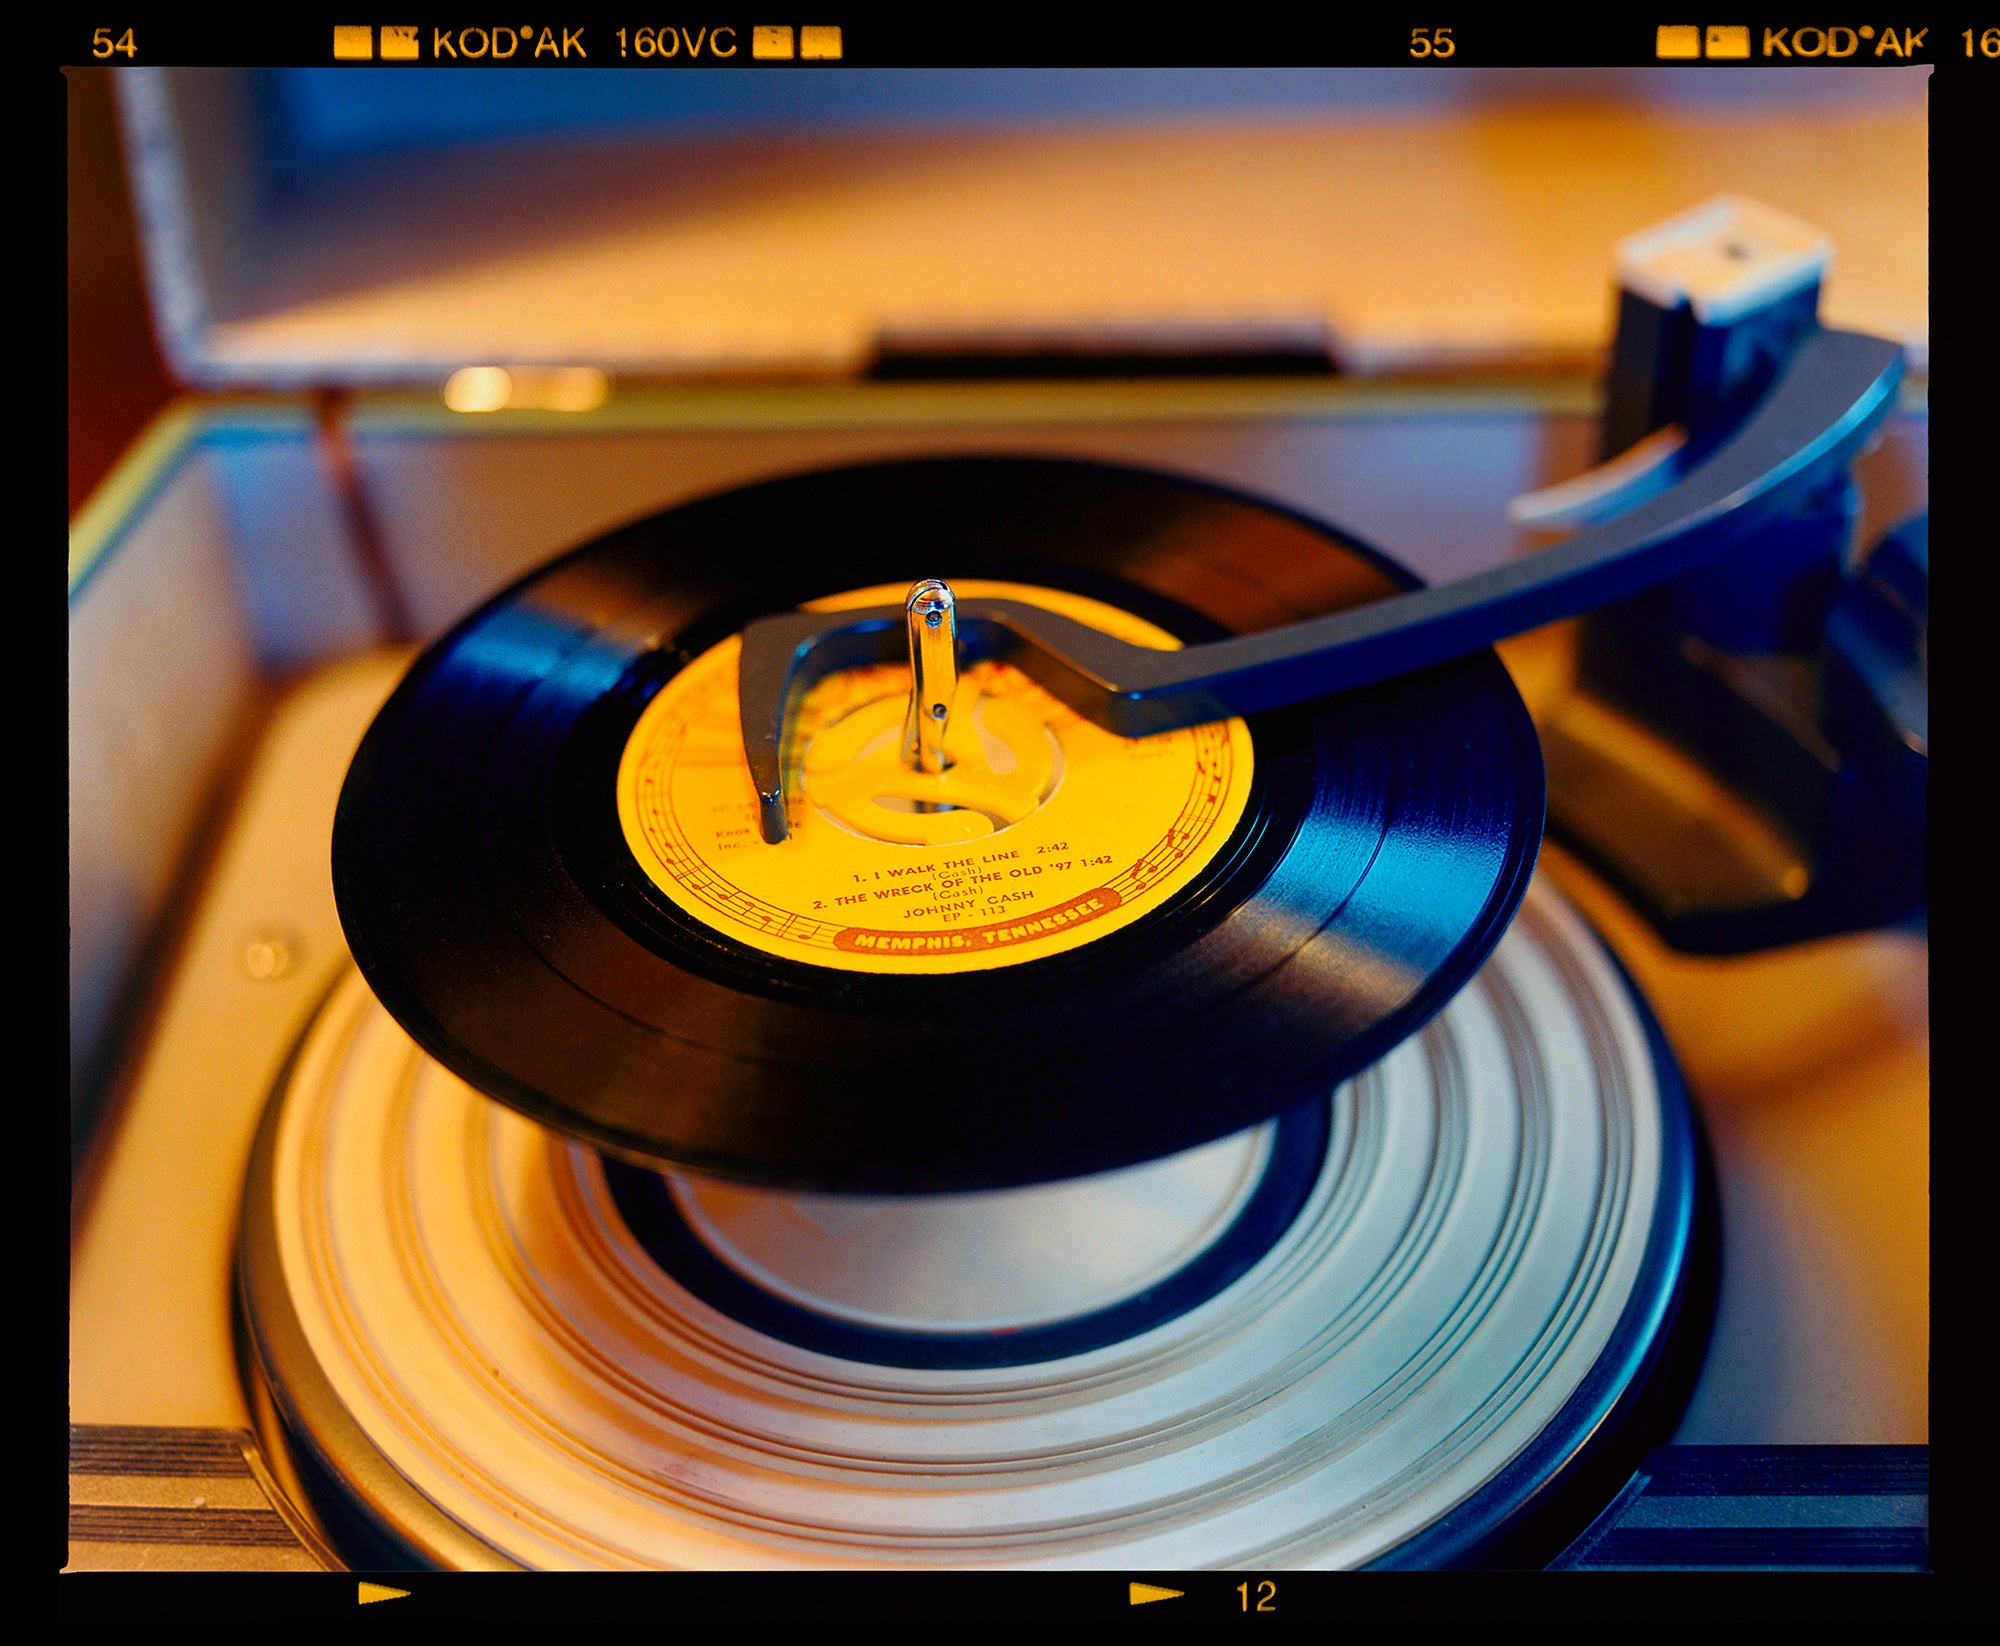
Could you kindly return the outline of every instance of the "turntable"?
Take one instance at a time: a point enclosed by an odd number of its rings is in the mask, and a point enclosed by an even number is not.
[[[470,443],[446,414],[386,398],[307,425],[285,406],[208,414],[72,595],[73,871],[86,899],[72,1013],[93,1031],[148,924],[109,895],[168,866],[120,828],[147,789],[185,804],[238,761],[217,843],[190,887],[88,1152],[72,1261],[71,1566],[254,1569],[1209,1568],[1923,1564],[1923,419],[1906,346],[1822,315],[1827,240],[1791,215],[1729,195],[1618,240],[1618,322],[1604,394],[1305,382],[1041,392],[853,390],[777,428],[716,432],[719,401],[657,403],[658,425],[535,410]],[[143,164],[199,166],[193,76],[138,78],[126,102]],[[186,627],[142,691],[123,662],[152,605]],[[283,523],[292,550],[230,571],[227,544]],[[294,682],[260,704],[251,653]],[[1873,1236],[1880,1272],[1833,1273]]]

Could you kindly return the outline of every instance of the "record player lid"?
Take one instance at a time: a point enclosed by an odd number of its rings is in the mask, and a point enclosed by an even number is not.
[[[1609,329],[1603,248],[1718,192],[1747,194],[1826,230],[1839,250],[1822,311],[1828,323],[1905,340],[1920,370],[1927,336],[1927,201],[1905,183],[1924,168],[1926,71],[1460,71],[1444,78],[1374,70],[879,70],[829,62],[772,64],[745,74],[436,71],[419,64],[267,70],[115,69],[158,327],[174,370],[203,387],[438,386],[463,366],[586,367],[622,378],[1019,371],[1022,356],[1205,367],[1375,372],[1594,368]],[[578,409],[601,377],[541,377],[545,405]]]

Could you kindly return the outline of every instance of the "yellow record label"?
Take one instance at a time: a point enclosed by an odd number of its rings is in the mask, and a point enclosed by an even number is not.
[[[892,973],[958,972],[1005,966],[1069,950],[1140,919],[1189,884],[1225,843],[1244,811],[1252,773],[1251,736],[1240,718],[1135,740],[1100,730],[1006,663],[980,662],[962,672],[946,730],[947,770],[927,775],[903,763],[900,745],[911,675],[903,663],[848,669],[820,683],[804,699],[788,737],[789,839],[775,846],[763,841],[738,718],[739,639],[730,637],[694,660],[663,687],[635,724],[617,772],[617,804],[626,842],[650,878],[675,904],[721,933],[772,955],[838,969]],[[954,583],[959,598],[1002,597],[1036,603],[1137,644],[1170,649],[1179,643],[1164,631],[1110,605],[1064,592],[1000,582]],[[814,602],[815,610],[902,603],[906,588],[884,585]]]

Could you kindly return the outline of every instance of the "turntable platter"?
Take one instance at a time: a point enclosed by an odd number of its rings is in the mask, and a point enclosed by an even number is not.
[[[725,1187],[614,1163],[485,1099],[420,1052],[351,972],[312,1022],[265,1120],[252,1168],[240,1257],[250,1340],[292,1454],[315,1477],[328,1529],[377,1563],[548,1568],[942,1566],[1191,1568],[1436,1563],[1493,1551],[1605,1447],[1636,1446],[1648,1388],[1661,1374],[1689,1268],[1695,1146],[1683,1092],[1643,1007],[1580,918],[1539,880],[1491,960],[1427,1028],[1315,1107],[1180,1157],[1064,1184],[887,1202]],[[977,1298],[938,1287],[938,1274],[993,1276]]]

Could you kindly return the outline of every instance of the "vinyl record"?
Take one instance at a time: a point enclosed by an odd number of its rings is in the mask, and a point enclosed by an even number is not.
[[[352,972],[338,979],[300,1040],[269,1107],[250,1162],[239,1253],[247,1364],[264,1447],[346,1560],[367,1568],[1077,1568],[1137,1571],[1548,1562],[1597,1515],[1675,1420],[1704,1331],[1704,1218],[1694,1122],[1671,1058],[1642,1002],[1581,918],[1539,880],[1491,959],[1429,1024],[1355,1079],[1278,1119],[1160,1161],[1029,1188],[931,1196],[794,1193],[629,1166],[507,1112],[421,1054]]]
[[[991,800],[956,810],[873,792],[897,671],[851,671],[801,723],[803,819],[784,846],[764,846],[733,725],[734,635],[749,618],[814,602],[865,603],[925,576],[1036,598],[1147,644],[1172,645],[1268,627],[1385,597],[1415,580],[1344,533],[1243,496],[1161,474],[1056,460],[956,459],[888,463],[775,480],[673,509],[615,532],[531,574],[469,617],[422,655],[364,739],[342,794],[334,835],[335,892],[352,952],[378,998],[422,1047],[479,1090],[614,1153],[772,1185],[894,1192],[998,1187],[1104,1170],[1234,1133],[1326,1092],[1423,1025],[1490,952],[1521,899],[1539,845],[1544,795],[1537,738],[1511,681],[1490,653],[1315,704],[1129,743],[1096,730],[997,663],[969,671],[963,736],[984,739]]]

